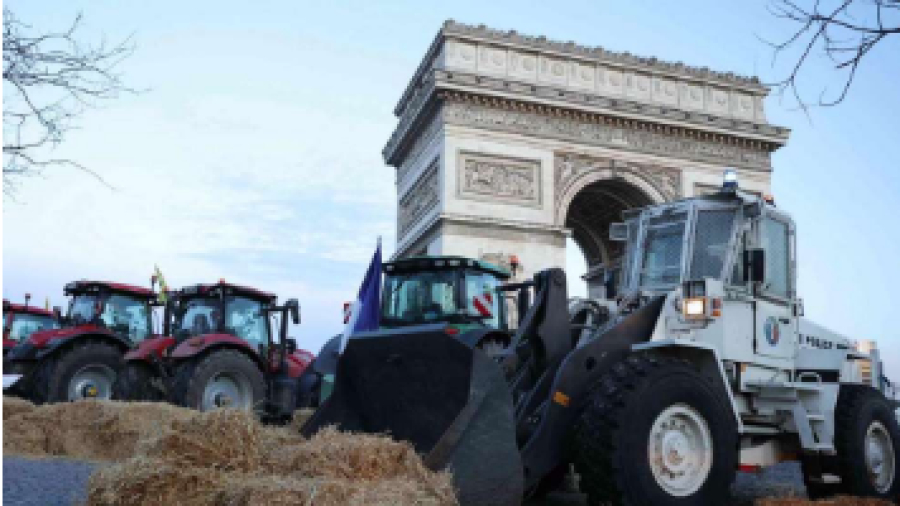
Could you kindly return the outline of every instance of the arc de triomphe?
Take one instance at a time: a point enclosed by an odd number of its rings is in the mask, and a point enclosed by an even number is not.
[[[690,196],[720,186],[724,167],[736,168],[744,189],[769,192],[772,152],[786,143],[789,130],[767,123],[762,103],[769,90],[755,79],[610,51],[447,21],[437,35],[394,110],[400,121],[383,151],[386,162],[395,168],[398,197],[397,258],[423,254],[455,254],[501,261],[514,254],[519,258],[526,276],[540,268],[565,265],[565,239],[571,234],[592,267],[613,264],[619,252],[617,244],[607,241],[609,222],[619,221],[623,209]]]

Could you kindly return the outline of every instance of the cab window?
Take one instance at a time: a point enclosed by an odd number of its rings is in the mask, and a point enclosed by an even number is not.
[[[144,340],[150,333],[150,321],[145,301],[121,294],[112,294],[108,296],[102,312],[100,318],[106,326],[116,332],[126,335],[133,341]]]
[[[39,331],[55,329],[59,327],[57,323],[52,317],[40,315],[22,314],[17,314],[12,320],[10,327],[9,338],[13,340],[20,341],[26,339],[35,332]]]
[[[762,221],[761,239],[765,254],[766,292],[781,298],[790,298],[792,290],[790,276],[790,243],[789,228],[787,224],[779,220],[768,217]]]
[[[261,302],[238,296],[226,299],[225,318],[225,327],[235,335],[253,345],[267,345],[268,330],[267,319]]]

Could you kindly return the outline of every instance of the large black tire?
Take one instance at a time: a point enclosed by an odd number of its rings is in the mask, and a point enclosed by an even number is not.
[[[900,455],[900,430],[891,403],[878,391],[867,386],[857,385],[842,385],[840,391],[835,412],[835,447],[842,492],[850,495],[874,497],[895,501],[900,497],[900,481],[897,476],[898,470],[897,456]],[[889,455],[884,455],[884,465],[890,464],[891,468],[890,479],[879,487],[874,483],[875,478],[870,472],[867,457],[867,433],[871,430],[881,431],[889,439],[885,448],[889,449]]]
[[[126,362],[113,385],[113,400],[159,402],[165,400],[165,394],[153,383],[160,380],[154,372],[150,365],[142,362]]]
[[[737,425],[725,393],[713,379],[705,377],[686,361],[646,354],[634,354],[613,366],[591,390],[589,401],[576,425],[573,439],[576,470],[580,476],[580,488],[587,494],[589,505],[626,504],[632,506],[655,505],[701,505],[726,504],[736,471],[738,442]],[[698,433],[703,434],[705,425],[711,460],[694,461],[697,489],[690,487],[674,492],[667,491],[656,478],[651,467],[649,454],[651,432],[663,413],[675,413],[674,423],[680,423],[684,432],[679,410],[701,418],[701,422],[692,425],[688,417],[687,425],[699,427]],[[668,439],[670,431],[658,440]]]
[[[112,396],[112,385],[123,364],[123,351],[118,347],[102,341],[84,340],[57,352],[37,366],[30,396],[35,403],[65,402],[75,400],[80,397],[70,395],[70,384],[78,373],[88,368],[107,369],[113,373],[113,377],[109,381],[109,388],[104,388],[96,398],[107,399]]]
[[[250,397],[249,402],[244,406],[233,405],[231,406],[245,409],[262,410],[266,394],[266,384],[264,376],[257,363],[244,353],[231,349],[220,349],[184,362],[177,367],[169,399],[174,403],[191,409],[206,410],[213,409],[208,402],[204,403],[204,393],[209,383],[221,375],[229,375],[246,379],[247,393]]]

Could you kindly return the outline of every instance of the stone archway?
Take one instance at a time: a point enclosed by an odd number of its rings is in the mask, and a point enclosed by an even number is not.
[[[622,252],[607,239],[609,222],[620,221],[621,210],[677,199],[717,184],[723,167],[734,167],[752,191],[768,191],[772,168],[771,153],[786,143],[789,130],[768,123],[762,103],[769,90],[754,78],[619,53],[449,21],[440,30],[395,108],[398,123],[383,151],[386,163],[396,169],[397,203],[397,258],[426,254],[517,260],[519,277],[526,278],[541,268],[566,265],[566,242],[573,237],[593,267],[611,266]]]

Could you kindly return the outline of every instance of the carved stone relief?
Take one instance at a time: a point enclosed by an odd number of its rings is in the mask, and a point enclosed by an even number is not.
[[[463,198],[540,207],[541,202],[541,173],[539,160],[530,160],[462,152],[459,154],[458,181],[458,197]]]
[[[443,112],[446,123],[495,130],[602,146],[662,156],[700,161],[729,166],[733,165],[767,170],[771,169],[770,154],[766,149],[756,149],[729,143],[703,139],[699,136],[687,137],[672,135],[655,128],[638,128],[631,122],[607,122],[583,115],[547,114],[529,107],[513,108],[499,108],[478,103],[446,101]]]
[[[439,159],[436,159],[412,188],[400,199],[398,211],[398,231],[400,236],[404,235],[424,214],[435,206],[439,202],[438,189],[438,175]]]

